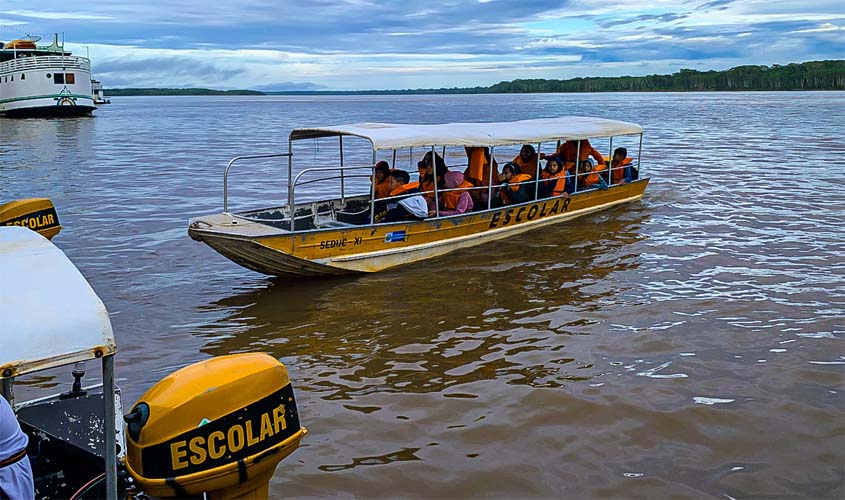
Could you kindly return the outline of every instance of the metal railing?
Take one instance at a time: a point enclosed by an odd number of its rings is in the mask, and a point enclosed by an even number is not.
[[[252,155],[248,155],[238,156],[229,161],[224,171],[223,201],[223,213],[228,213],[228,177],[229,171],[233,164],[239,161],[249,159],[259,159],[281,157],[291,157],[293,153],[273,153],[275,154]]]
[[[0,63],[0,73],[15,72],[61,68],[64,70],[71,69],[86,71],[90,72],[90,61],[86,58],[75,56],[28,56],[26,57],[20,57]]]
[[[342,191],[344,190],[344,179],[370,177],[367,175],[352,175],[350,176],[344,175],[344,171],[359,170],[369,170],[374,174],[374,166],[341,166],[337,167],[315,167],[303,169],[293,179],[289,186],[288,201],[288,206],[290,214],[290,231],[294,233],[295,227],[295,187],[321,181],[340,178]],[[313,172],[339,172],[338,176],[326,177],[300,182],[300,177]],[[345,199],[345,193],[342,193],[342,199]]]
[[[341,187],[341,203],[345,198],[345,179],[370,177],[373,182],[370,188],[370,223],[375,224],[375,201],[384,202],[405,198],[411,194],[428,195],[434,193],[434,210],[436,218],[440,216],[440,194],[457,191],[487,191],[487,210],[493,209],[494,186],[497,194],[499,189],[530,184],[534,186],[534,196],[530,201],[557,197],[555,195],[539,197],[540,184],[556,182],[554,178],[541,180],[539,160],[532,179],[516,183],[494,183],[493,179],[495,159],[494,147],[490,147],[489,152],[488,178],[485,185],[461,188],[440,188],[437,181],[433,182],[433,190],[375,199],[375,174],[376,152],[373,150],[373,164],[361,166],[344,166],[342,135],[339,136],[340,158],[340,167],[314,167],[304,169],[292,177],[292,152],[271,154],[238,156],[229,161],[224,172],[223,212],[228,214],[228,176],[230,168],[238,161],[249,159],[288,158],[288,207],[291,233],[295,231],[296,204],[296,187],[328,180],[340,179]],[[612,153],[613,137],[610,138],[611,160],[605,162],[606,170],[597,172],[580,172],[581,161],[575,161],[575,174],[565,173],[567,177],[572,176],[573,193],[579,192],[578,185],[580,177],[594,173],[603,179],[606,171],[608,188],[613,185],[613,172],[621,169],[630,168],[639,170],[641,161],[643,134],[640,132],[638,150],[636,159],[625,165],[612,167]],[[301,177],[316,172],[336,172],[340,174],[303,181]],[[345,171],[360,171],[369,170],[371,175],[345,175]],[[436,150],[434,145],[430,149],[432,163],[436,163]],[[580,140],[576,147],[576,158],[581,159],[581,145]],[[542,143],[539,143],[535,154],[540,158]],[[393,150],[393,165],[396,166],[397,150]],[[412,165],[413,148],[410,148],[408,158]],[[443,147],[443,159],[446,155],[446,148]],[[558,140],[556,152],[561,145]],[[293,148],[289,142],[289,152]]]

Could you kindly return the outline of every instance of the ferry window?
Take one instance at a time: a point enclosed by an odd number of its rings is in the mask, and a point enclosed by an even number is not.
[[[64,84],[64,74],[60,73],[53,75],[54,84]]]
[[[52,78],[52,74],[51,73],[47,73],[46,76],[47,79]]]
[[[11,75],[11,80],[13,83],[14,79],[14,75]]]
[[[25,80],[25,74],[22,73],[21,76],[21,80]]]
[[[68,84],[75,84],[75,74],[73,73],[66,73],[65,76],[65,83]]]

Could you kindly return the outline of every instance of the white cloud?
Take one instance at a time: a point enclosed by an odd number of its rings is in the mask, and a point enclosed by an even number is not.
[[[838,26],[831,23],[823,23],[817,27],[813,28],[798,30],[794,30],[788,33],[823,33],[839,31],[845,31],[845,26]],[[843,45],[845,45],[845,41],[843,41]]]
[[[114,17],[97,14],[89,14],[77,12],[43,12],[28,10],[12,10],[3,12],[2,14],[37,19],[64,20],[110,20]]]

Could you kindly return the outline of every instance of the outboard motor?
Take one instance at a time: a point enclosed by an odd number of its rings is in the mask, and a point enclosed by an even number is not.
[[[204,493],[211,499],[248,498],[267,498],[270,480],[278,463],[294,451],[307,431],[300,423],[291,383],[285,366],[267,354],[249,353],[217,357],[180,369],[160,381],[146,392],[124,418],[127,423],[127,468],[145,494],[160,497],[182,497]]]
[[[47,198],[27,198],[13,201],[0,205],[0,226],[22,226],[37,232],[49,239],[59,233],[62,228],[55,208],[51,200]]]

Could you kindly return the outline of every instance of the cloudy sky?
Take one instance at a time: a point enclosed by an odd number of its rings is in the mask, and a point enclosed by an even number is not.
[[[95,76],[108,87],[172,87],[249,88],[266,90],[423,88],[485,85],[517,78],[559,78],[670,73],[682,68],[721,69],[743,64],[776,64],[845,57],[845,0],[566,0],[560,1],[540,0],[319,0],[304,2],[281,0],[85,0],[1,0],[0,5],[0,39],[6,41],[26,32],[48,36],[63,31],[67,46],[78,54],[90,53]]]

